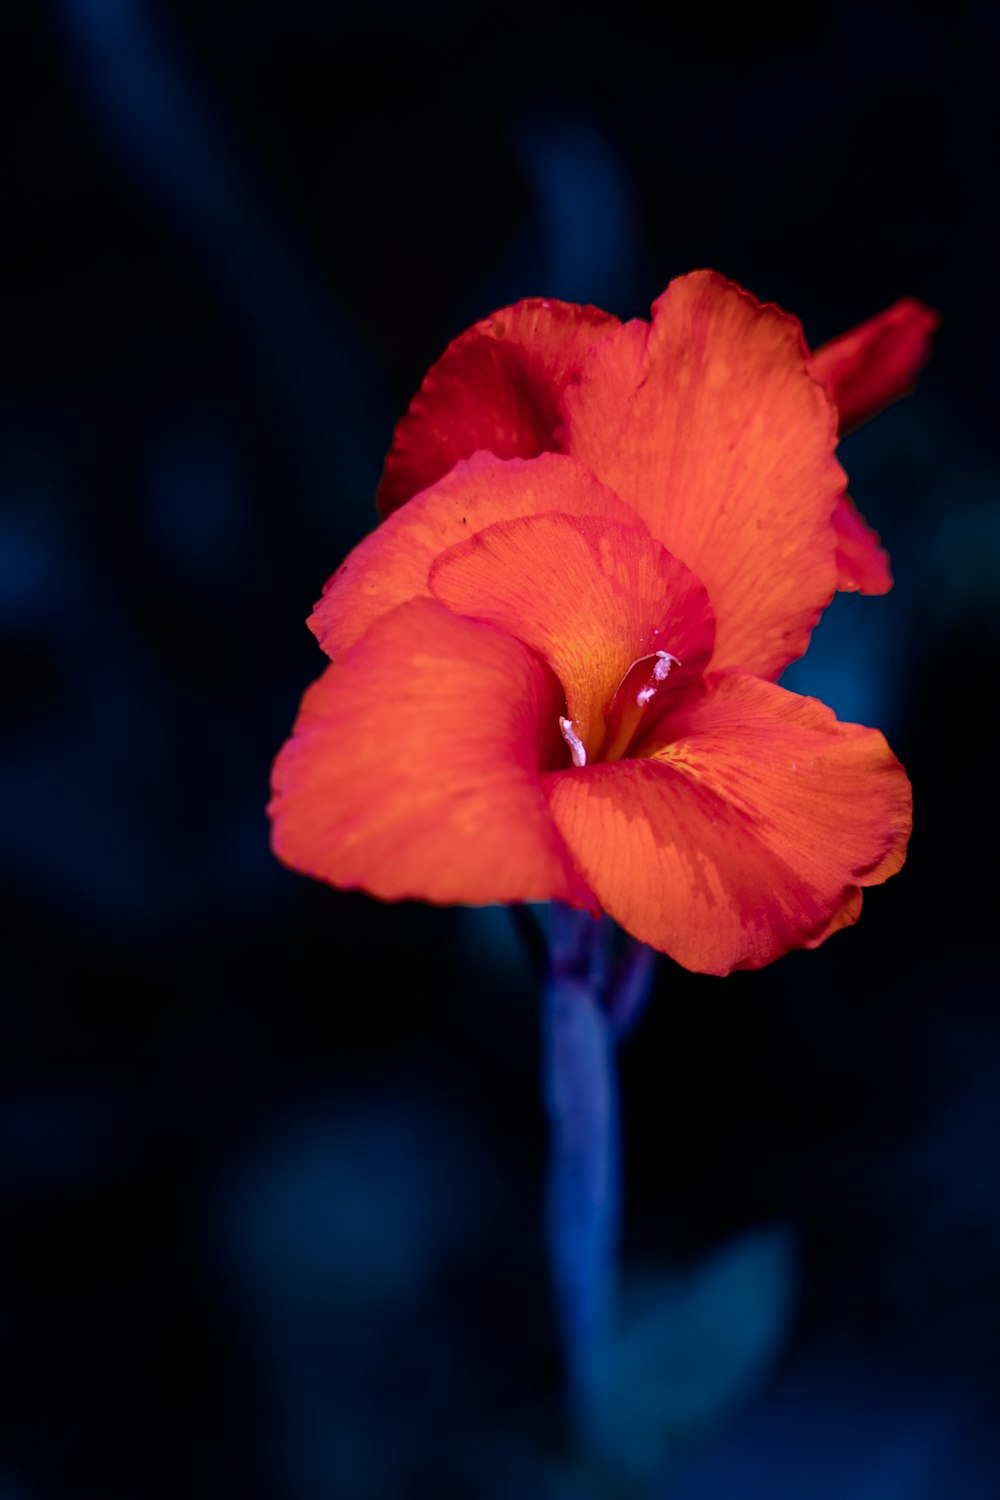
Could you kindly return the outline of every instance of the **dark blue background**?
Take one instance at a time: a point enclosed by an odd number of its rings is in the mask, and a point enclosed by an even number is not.
[[[847,5],[785,18],[663,6],[653,27],[619,4],[598,19],[526,5],[470,12],[378,2],[350,16],[319,0],[157,6],[124,0],[15,0],[3,10],[0,79],[12,112],[4,206],[0,556],[4,734],[0,751],[4,994],[0,1009],[0,1489],[3,1500],[218,1500],[666,1493],[684,1500],[979,1500],[1000,1495],[1000,1013],[996,993],[997,452],[997,11],[987,4]],[[539,293],[641,315],[672,275],[708,264],[799,314],[816,344],[908,292],[943,311],[938,350],[917,394],[843,444],[854,497],[890,545],[897,583],[887,600],[838,599],[788,682],[887,732],[915,782],[916,831],[905,872],[869,897],[859,927],[761,973],[717,982],[663,966],[651,1007],[624,1054],[628,1191],[625,1263],[690,1293],[707,1261],[758,1232],[777,1250],[770,1274],[727,1281],[723,1336],[704,1312],[666,1317],[663,1334],[725,1389],[675,1375],[653,1415],[640,1411],[648,1381],[620,1382],[622,1450],[595,1479],[559,1424],[557,1356],[541,1244],[542,1132],[533,980],[502,914],[387,907],[301,881],[270,859],[264,815],[269,764],[322,657],[302,623],[329,572],[373,523],[372,496],[394,421],[446,340],[497,305]],[[774,1303],[770,1354],[751,1331]]]

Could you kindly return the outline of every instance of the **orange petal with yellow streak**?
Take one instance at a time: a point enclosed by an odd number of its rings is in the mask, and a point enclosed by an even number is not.
[[[600,752],[604,729],[603,713],[633,662],[660,648],[679,660],[664,686],[672,698],[701,674],[711,654],[715,627],[706,593],[697,579],[636,521],[631,527],[602,517],[546,513],[498,523],[444,552],[430,572],[431,592],[453,611],[491,623],[516,636],[545,659],[564,687],[568,716],[591,758]]]
[[[907,777],[879,732],[838,721],[824,705],[744,674],[728,673],[712,679],[706,695],[672,713],[661,727],[661,743],[652,756],[551,773],[542,778],[555,821],[602,906],[629,932],[693,970],[716,974],[764,965],[790,949],[813,947],[860,914],[860,888],[884,881],[902,865],[910,826],[910,789]]]

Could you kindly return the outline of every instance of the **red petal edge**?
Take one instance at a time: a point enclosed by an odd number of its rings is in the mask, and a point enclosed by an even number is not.
[[[429,371],[409,408],[397,425],[376,497],[377,508],[384,518],[417,493],[438,481],[459,461],[485,450],[502,459],[531,458],[559,447],[554,438],[560,394],[589,349],[620,324],[618,319],[593,307],[535,298],[525,299],[478,322],[454,340]]]
[[[885,594],[891,590],[893,582],[887,552],[881,547],[878,533],[868,526],[849,497],[845,495],[841,499],[833,518],[836,543],[837,586],[840,591],[861,593],[872,596]]]

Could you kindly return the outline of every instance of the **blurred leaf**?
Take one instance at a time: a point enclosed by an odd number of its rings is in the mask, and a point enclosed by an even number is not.
[[[600,1457],[635,1477],[648,1476],[657,1465],[667,1462],[673,1452],[721,1423],[763,1383],[783,1347],[793,1306],[796,1277],[794,1248],[789,1230],[777,1225],[741,1236],[682,1274],[645,1273],[624,1289],[617,1327],[594,1374],[585,1417],[587,1446]]]

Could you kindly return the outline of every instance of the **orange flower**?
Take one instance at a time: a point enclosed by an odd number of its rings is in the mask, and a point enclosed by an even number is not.
[[[531,300],[486,320],[451,344],[399,426],[379,495],[386,519],[332,577],[309,624],[333,662],[305,696],[294,732],[274,763],[273,849],[293,869],[383,898],[476,904],[553,899],[611,914],[628,932],[693,969],[715,973],[765,964],[793,947],[812,947],[859,916],[862,887],[882,882],[902,865],[911,819],[907,778],[878,731],[840,723],[823,705],[780,689],[773,680],[800,653],[835,587],[845,477],[834,457],[838,413],[811,369],[836,393],[847,388],[821,350],[811,358],[795,320],[708,271],[674,280],[646,322],[619,323],[594,309]]]

